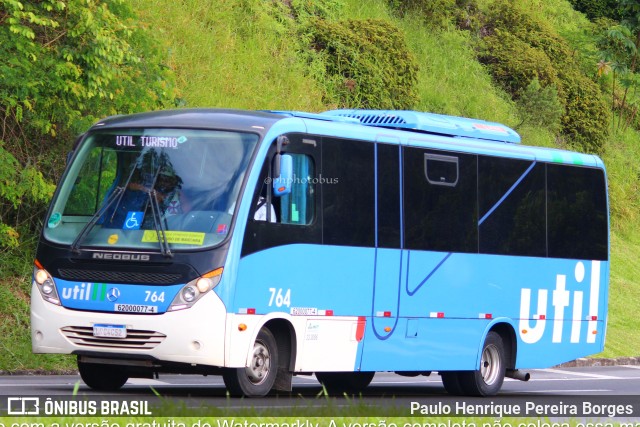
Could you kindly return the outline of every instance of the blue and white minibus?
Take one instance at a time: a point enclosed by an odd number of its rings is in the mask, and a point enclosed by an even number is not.
[[[79,373],[89,387],[100,390],[119,390],[129,378],[152,377],[164,372],[222,375],[230,395],[263,396],[274,390],[291,391],[293,375],[314,375],[330,390],[355,392],[369,385],[375,372],[387,371],[410,377],[438,372],[448,393],[459,395],[495,395],[506,377],[528,379],[525,369],[549,367],[604,350],[609,276],[609,216],[605,167],[597,156],[521,145],[519,134],[502,124],[412,111],[334,110],[318,114],[281,111],[260,112],[208,109],[187,109],[111,117],[94,124],[77,142],[46,217],[35,260],[31,304],[31,332],[34,353],[76,354]]]

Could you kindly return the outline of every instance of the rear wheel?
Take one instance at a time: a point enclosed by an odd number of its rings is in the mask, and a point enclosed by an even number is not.
[[[250,363],[246,368],[227,368],[223,374],[223,377],[225,385],[232,396],[236,396],[259,397],[267,395],[272,388],[276,379],[278,364],[278,355],[276,341],[269,329],[265,328],[260,330],[253,347]]]
[[[465,394],[464,393],[460,380],[461,372],[455,371],[448,371],[440,373],[443,384],[445,389],[449,394],[457,396]]]
[[[475,371],[464,372],[460,377],[460,382],[465,394],[479,396],[491,396],[497,394],[503,383],[506,371],[505,354],[504,344],[500,335],[494,331],[490,331],[487,335],[483,347],[479,369]]]
[[[317,372],[315,375],[318,380],[328,391],[333,393],[356,392],[361,391],[369,385],[375,374],[375,372]]]
[[[128,380],[128,376],[122,367],[116,365],[100,364],[94,364],[78,362],[78,369],[81,377],[86,385],[93,389],[101,391],[112,391],[120,389]]]

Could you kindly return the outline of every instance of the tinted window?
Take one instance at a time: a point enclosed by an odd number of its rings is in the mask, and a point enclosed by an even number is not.
[[[414,249],[459,252],[478,252],[477,213],[477,156],[473,155],[437,151],[406,147],[403,155],[405,192],[404,199],[405,229],[405,248]],[[439,166],[444,180],[435,181],[426,176],[427,162]],[[457,164],[457,182],[452,172]],[[441,185],[443,181],[448,185]]]
[[[458,166],[458,156],[448,156],[425,153],[425,175],[429,183],[435,185],[455,186],[457,184],[459,171]]]
[[[324,138],[322,145],[322,162],[323,168],[321,178],[323,205],[323,240],[325,244],[374,247],[375,242],[374,215],[375,211],[374,188],[374,144],[370,142]]]
[[[608,256],[608,232],[605,181],[603,171],[596,169],[549,164],[547,168],[549,257],[562,258],[591,259],[605,260]]]
[[[378,246],[389,248],[400,248],[400,195],[399,152],[400,148],[398,145],[378,144],[377,148],[378,176],[377,182],[378,190]]]
[[[273,160],[275,156],[275,142],[271,147],[262,167],[253,197],[252,210],[250,211],[242,247],[242,256],[273,247],[299,243],[322,244],[322,222],[317,210],[320,200],[318,196],[319,186],[318,166],[320,162],[320,138],[308,135],[288,134],[289,143],[283,149],[284,153],[292,156],[293,163],[292,190],[289,195],[278,197],[273,194],[272,183]]]
[[[314,195],[315,191],[315,167],[310,156],[302,154],[291,154],[293,161],[293,176],[291,188],[291,193],[281,197],[280,206],[280,219],[282,223],[305,225],[311,223],[315,215],[315,199]]]
[[[479,229],[480,253],[536,256],[546,256],[545,189],[545,164],[535,164],[529,161],[480,156],[478,165],[479,181],[479,208],[480,212]]]

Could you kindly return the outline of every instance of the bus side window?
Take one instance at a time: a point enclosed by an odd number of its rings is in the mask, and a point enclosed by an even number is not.
[[[253,221],[278,222],[278,217],[276,213],[276,209],[274,202],[280,202],[275,199],[271,191],[271,180],[269,168],[269,162],[265,162],[260,177],[258,184],[260,189],[255,198],[253,204],[254,209],[252,217]]]
[[[266,196],[261,194],[256,202],[256,209],[253,218],[254,220],[259,221],[277,222],[277,218],[276,211],[274,207],[273,203],[268,203]]]
[[[424,155],[424,166],[425,176],[428,182],[433,185],[439,185],[455,187],[458,182],[459,173],[458,156],[448,156],[436,154],[426,153]]]
[[[292,156],[293,164],[293,178],[291,193],[278,197],[274,195],[270,184],[272,179],[269,174],[268,161],[264,166],[259,180],[260,190],[254,200],[254,212],[252,217],[254,221],[263,221],[286,224],[305,225],[311,224],[315,215],[315,200],[314,196],[315,166],[311,157],[303,154],[296,154],[286,153]]]
[[[293,154],[289,153],[293,160],[293,180],[291,193],[284,195],[280,197],[280,218],[282,223],[286,224],[309,225],[313,220],[315,212],[314,193],[315,169],[313,161],[310,156],[302,154]]]
[[[403,148],[404,216],[404,247],[411,250],[423,250],[474,253],[478,253],[477,174],[477,158],[475,154],[431,150],[409,146]]]

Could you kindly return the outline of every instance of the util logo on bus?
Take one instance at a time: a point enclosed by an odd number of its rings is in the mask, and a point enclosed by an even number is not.
[[[62,299],[69,300],[102,301],[107,300],[108,294],[107,296],[108,289],[107,284],[101,283],[83,283],[79,285],[77,283],[72,287],[67,287],[62,289]]]
[[[595,343],[596,339],[600,285],[600,261],[591,261],[591,276],[589,282],[589,298],[587,314],[583,315],[584,295],[584,290],[577,290],[571,291],[567,290],[567,276],[557,274],[555,288],[552,292],[551,303],[553,307],[552,328],[552,343],[562,343],[563,328],[565,324],[565,309],[569,309],[567,315],[571,318],[570,329],[570,343],[577,343],[581,342],[583,326],[586,320],[586,343]],[[521,299],[519,329],[520,336],[523,341],[530,344],[538,342],[544,334],[548,319],[547,312],[549,298],[547,289],[539,289],[537,297],[537,310],[531,316],[531,289],[523,288],[521,292]],[[585,267],[582,262],[578,262],[575,267],[574,276],[579,288],[585,288]],[[533,319],[534,326],[531,326],[531,319]]]

